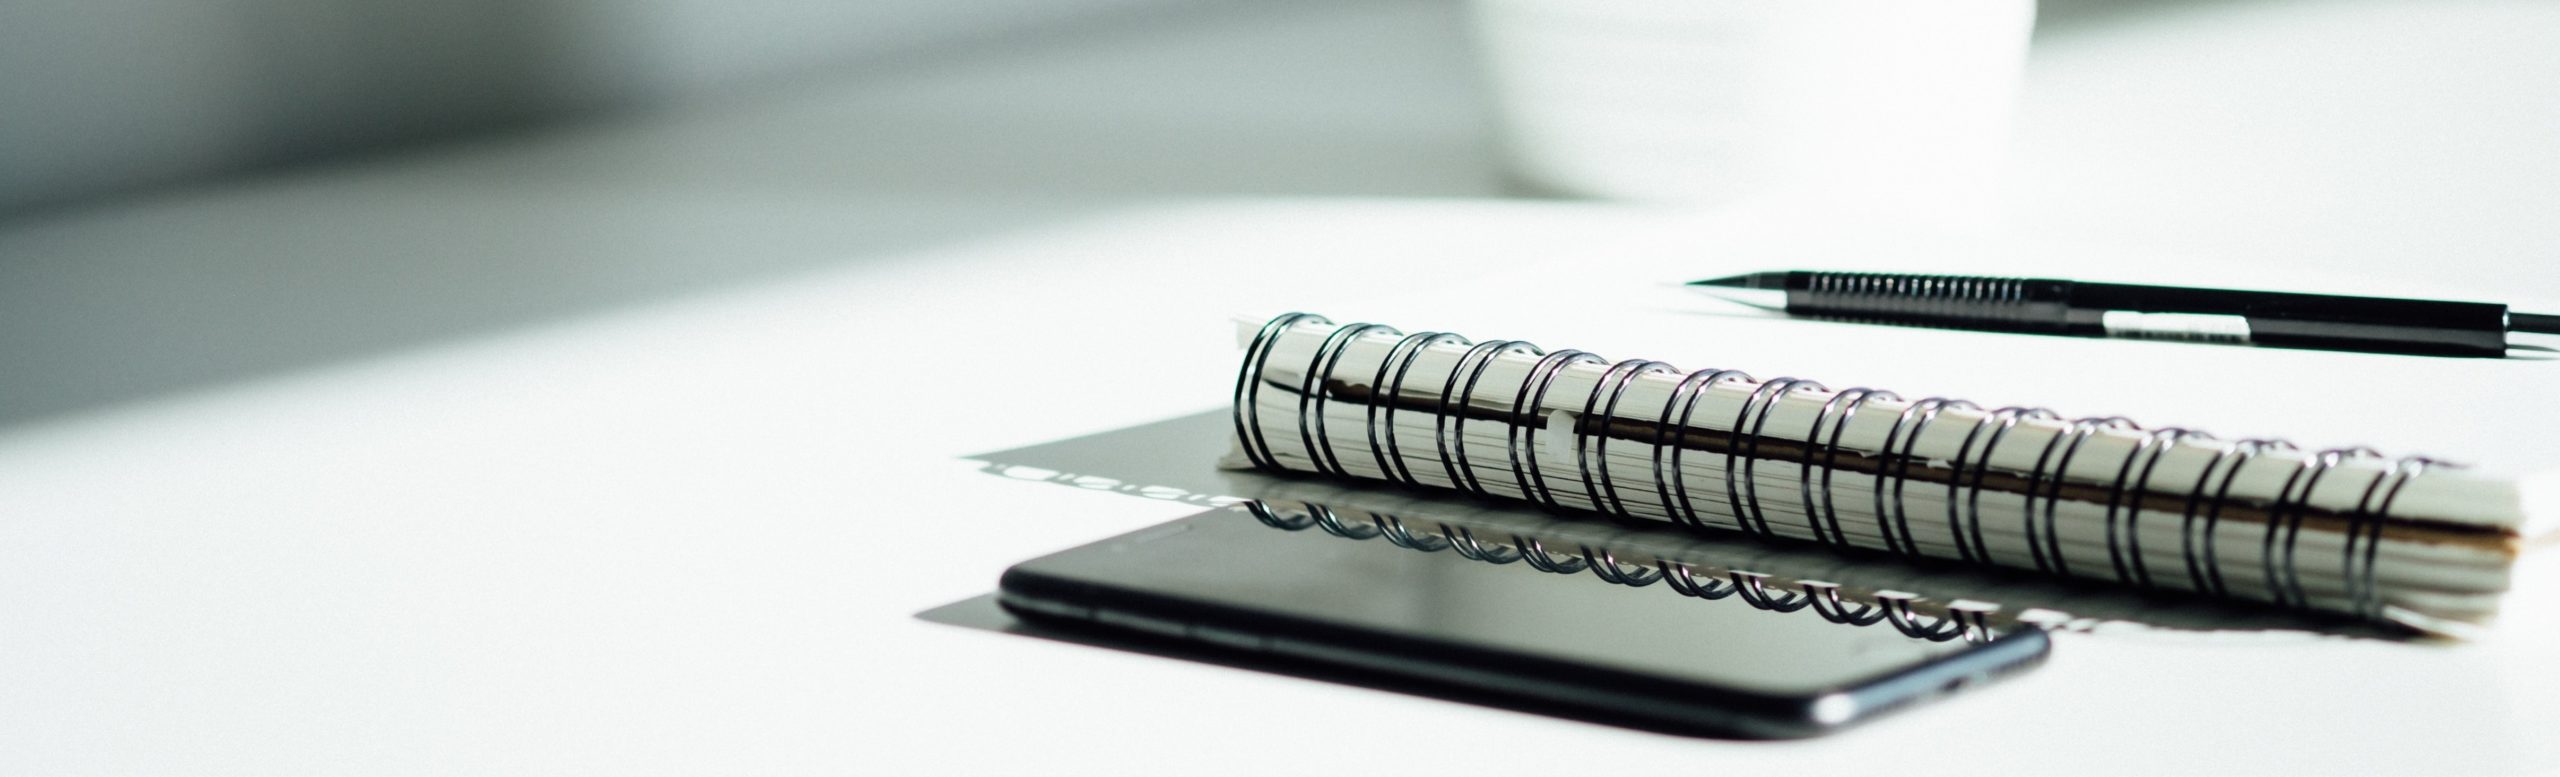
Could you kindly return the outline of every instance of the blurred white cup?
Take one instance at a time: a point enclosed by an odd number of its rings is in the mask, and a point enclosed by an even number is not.
[[[1998,219],[2013,107],[2034,16],[2034,0],[1474,0],[1475,22],[1503,118],[1510,173],[1527,186],[1559,194],[1694,205],[1767,205],[1828,209],[1848,217],[1875,217],[1978,226]]]

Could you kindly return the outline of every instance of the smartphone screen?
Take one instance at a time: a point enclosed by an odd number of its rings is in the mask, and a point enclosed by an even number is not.
[[[1799,602],[1789,612],[1766,596],[1735,595],[1732,581],[1684,579],[1668,564],[1621,565],[1603,547],[1549,547],[1520,535],[1481,536],[1406,526],[1318,525],[1258,506],[1225,508],[1023,563],[1007,572],[1000,599],[1018,614],[1358,667],[1690,724],[1716,732],[1763,736],[1814,734],[2041,659],[2048,645],[2039,629],[1979,622],[1976,628],[1919,638],[1870,619],[1866,625],[1836,622]]]

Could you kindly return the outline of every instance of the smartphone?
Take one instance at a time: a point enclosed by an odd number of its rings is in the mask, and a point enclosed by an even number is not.
[[[1913,636],[1870,619],[1835,621],[1798,602],[1791,611],[1768,596],[1736,596],[1736,585],[1684,578],[1685,570],[1627,565],[1588,545],[1553,550],[1515,533],[1486,538],[1471,532],[1346,524],[1319,510],[1314,521],[1253,503],[1222,508],[1024,562],[1005,571],[997,599],[1007,610],[1032,623],[1183,643],[1181,649],[1233,653],[1341,669],[1504,700],[1506,706],[1641,723],[1676,732],[1756,738],[1795,738],[1823,733],[2036,664],[2050,648],[2044,631],[2025,624],[1977,619],[1966,629]]]

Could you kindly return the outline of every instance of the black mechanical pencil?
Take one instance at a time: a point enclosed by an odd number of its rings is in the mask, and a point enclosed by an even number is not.
[[[2286,347],[2438,355],[2498,357],[2507,353],[2509,332],[2560,333],[2560,315],[2516,313],[2503,304],[2115,284],[2028,278],[1804,271],[1760,272],[1691,282],[1685,285],[1743,304],[1799,315],[1924,326],[2084,336],[2170,338]]]

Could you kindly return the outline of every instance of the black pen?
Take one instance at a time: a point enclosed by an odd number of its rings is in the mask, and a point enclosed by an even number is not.
[[[2560,333],[2560,316],[2510,312],[2504,304],[2151,286],[2024,278],[1835,272],[1788,271],[1752,273],[1685,284],[1736,302],[1797,315],[1864,320],[1911,325],[2084,336],[2170,338],[2302,348],[2461,356],[2504,356],[2509,332]]]

